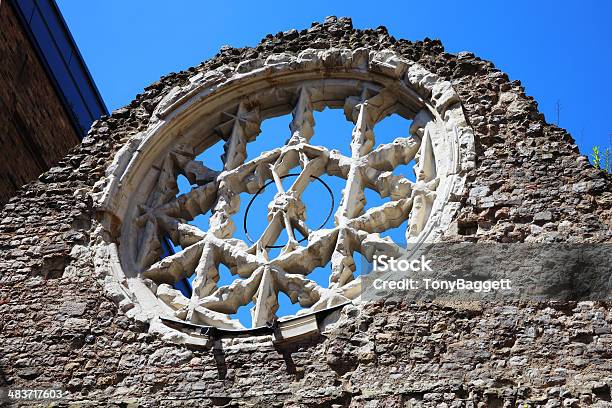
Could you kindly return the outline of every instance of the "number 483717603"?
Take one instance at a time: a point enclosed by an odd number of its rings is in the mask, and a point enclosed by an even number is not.
[[[62,398],[65,394],[65,391],[58,389],[8,389],[5,394],[8,399],[23,400],[58,399]]]

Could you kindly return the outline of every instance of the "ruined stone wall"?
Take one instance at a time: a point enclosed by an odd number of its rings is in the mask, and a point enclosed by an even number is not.
[[[78,143],[79,139],[52,83],[24,30],[21,26],[18,17],[9,2],[5,1],[0,6],[0,61],[0,140],[0,204],[6,203],[19,187],[32,180],[55,164],[72,147]]]
[[[66,387],[69,399],[88,405],[180,406],[193,403],[204,406],[352,406],[356,407],[429,406],[514,406],[518,404],[579,406],[610,403],[612,333],[612,315],[608,304],[594,302],[539,304],[446,306],[375,303],[343,309],[341,322],[314,342],[283,350],[257,339],[217,342],[212,350],[168,344],[148,333],[145,324],[127,318],[111,299],[106,298],[94,269],[89,237],[96,224],[96,212],[89,195],[124,142],[146,126],[157,103],[177,84],[184,84],[195,74],[225,65],[233,69],[244,59],[284,52],[295,53],[307,48],[390,48],[451,82],[462,98],[465,115],[477,136],[477,167],[470,174],[454,232],[459,239],[508,242],[568,240],[611,242],[612,180],[589,165],[565,130],[546,123],[532,98],[526,96],[520,84],[470,53],[448,54],[437,40],[413,42],[392,38],[383,27],[373,30],[354,30],[349,19],[330,18],[307,29],[270,35],[254,48],[224,48],[214,58],[184,72],[168,75],[145,89],[132,103],[95,123],[88,136],[57,165],[10,200],[0,214],[0,384],[14,388]]]

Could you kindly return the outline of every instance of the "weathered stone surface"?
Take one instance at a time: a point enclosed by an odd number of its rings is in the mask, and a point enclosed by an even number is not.
[[[546,239],[557,234],[584,242],[611,242],[611,180],[581,157],[569,133],[546,122],[518,81],[511,81],[491,64],[468,53],[449,55],[438,41],[396,40],[383,28],[354,31],[349,18],[331,18],[298,33],[270,35],[254,48],[225,48],[213,58],[188,71],[169,75],[148,87],[124,109],[95,123],[81,145],[38,181],[29,184],[0,211],[0,382],[14,388],[40,388],[61,385],[69,391],[67,399],[85,406],[115,405],[170,406],[405,406],[513,406],[522,404],[552,406],[608,405],[610,400],[612,334],[612,315],[608,304],[595,302],[503,305],[456,305],[373,303],[344,309],[341,321],[327,330],[319,341],[285,350],[275,349],[270,342],[253,339],[217,342],[212,349],[174,345],[148,332],[147,324],[128,316],[125,308],[105,296],[91,256],[84,256],[97,221],[90,193],[121,148],[146,128],[157,105],[177,86],[186,86],[195,75],[226,67],[233,70],[243,61],[283,53],[306,59],[310,49],[345,48],[390,49],[452,84],[477,140],[476,162],[467,175],[465,194],[457,198],[461,204],[456,222],[457,238],[473,241],[519,242]],[[81,314],[82,307],[65,309],[68,301],[88,305]],[[116,290],[117,301],[126,296],[119,285]]]

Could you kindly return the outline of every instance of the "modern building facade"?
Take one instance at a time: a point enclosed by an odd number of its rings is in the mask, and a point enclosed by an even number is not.
[[[0,204],[4,204],[15,191],[25,183],[32,180],[55,164],[71,147],[75,146],[88,130],[94,120],[107,113],[105,105],[95,85],[57,6],[53,0],[5,0],[0,3],[0,112],[0,172]]]

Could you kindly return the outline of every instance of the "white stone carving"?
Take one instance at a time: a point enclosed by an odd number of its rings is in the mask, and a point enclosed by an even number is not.
[[[135,318],[151,322],[151,330],[159,332],[170,341],[201,343],[203,339],[161,325],[159,316],[228,329],[244,329],[240,323],[228,316],[252,301],[253,328],[274,320],[278,306],[277,295],[280,290],[302,306],[299,316],[357,299],[361,295],[353,257],[358,252],[369,258],[376,247],[399,253],[405,249],[378,234],[409,219],[406,240],[411,245],[434,241],[443,235],[457,207],[449,198],[462,192],[466,171],[474,167],[473,135],[464,118],[460,101],[450,82],[442,80],[424,68],[389,51],[332,49],[303,51],[297,57],[290,54],[271,55],[265,60],[246,60],[230,73],[226,67],[194,77],[185,87],[174,89],[160,102],[148,129],[133,139],[119,152],[93,196],[103,216],[96,231],[96,267],[105,279],[107,291]],[[300,196],[312,179],[326,174],[347,180],[331,229],[311,231],[305,223],[305,207]],[[271,180],[279,191],[268,207],[268,226],[252,246],[235,238],[232,216],[240,209],[240,193],[254,193]],[[313,112],[327,107],[342,108],[347,119],[353,123],[350,158],[317,142]],[[258,136],[262,120],[286,113],[291,109],[293,117],[286,139],[279,139],[278,148],[247,161],[246,146]],[[414,120],[409,134],[388,144],[376,144],[376,124],[392,112]],[[214,170],[194,157],[221,138],[225,141],[224,168]],[[310,271],[330,263],[332,268],[327,288],[308,278]],[[395,167],[415,159],[416,183],[392,173]],[[365,188],[391,199],[385,204],[365,211]],[[191,299],[173,288],[172,284],[195,273]],[[269,248],[284,229],[290,239],[276,258],[270,257]],[[220,264],[227,266],[238,279],[227,286],[218,286]],[[177,197],[176,175],[183,174],[196,188]],[[161,260],[163,236],[184,249]],[[187,222],[211,210],[209,229],[203,231]],[[302,171],[288,190],[283,187],[280,179],[298,165]],[[297,243],[296,232],[308,238],[304,244]]]

